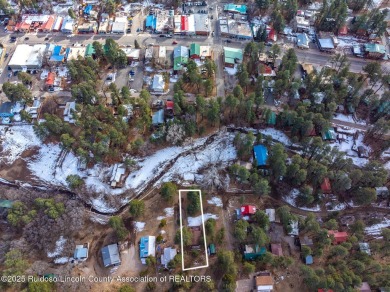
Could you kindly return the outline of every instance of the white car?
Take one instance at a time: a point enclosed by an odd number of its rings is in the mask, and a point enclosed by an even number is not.
[[[75,35],[71,34],[66,36],[68,37],[66,38],[71,38]]]

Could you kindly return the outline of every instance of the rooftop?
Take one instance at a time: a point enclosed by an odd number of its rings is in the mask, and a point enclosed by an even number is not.
[[[234,64],[241,62],[242,62],[243,58],[243,53],[242,49],[236,48],[224,47],[224,57],[225,63]]]
[[[240,5],[231,3],[229,4],[225,4],[224,7],[224,11],[227,11],[235,13],[246,14],[247,10],[247,6],[245,5]]]

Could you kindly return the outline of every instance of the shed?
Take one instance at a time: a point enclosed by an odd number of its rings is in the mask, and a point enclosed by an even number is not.
[[[309,265],[313,264],[313,256],[311,255],[307,255],[305,258],[305,264],[308,265]]]
[[[166,268],[168,268],[168,263],[172,260],[173,260],[177,253],[177,252],[176,248],[175,248],[167,247],[169,248],[164,248],[163,254],[161,256],[161,264]]]
[[[215,244],[211,243],[208,247],[208,253],[211,257],[212,256],[216,254],[216,249]]]
[[[269,222],[273,222],[277,221],[274,219],[276,218],[275,215],[275,209],[266,209],[265,212],[267,215],[269,219]]]
[[[256,212],[256,207],[252,205],[242,205],[240,209],[242,217],[243,216],[254,215]]]
[[[330,181],[328,177],[325,177],[321,185],[321,189],[324,194],[330,194],[332,192],[331,185]]]
[[[83,244],[85,245],[76,245],[75,252],[74,250],[74,255],[73,257],[75,260],[84,261],[88,259],[88,255],[89,245],[87,244]]]
[[[283,256],[283,252],[282,247],[280,243],[273,243],[275,244],[271,244],[271,250],[272,254],[276,255],[277,256]]]
[[[104,267],[115,266],[117,266],[121,264],[120,256],[117,244],[113,244],[103,247],[101,251],[103,260]]]
[[[333,236],[333,238],[334,238],[332,243],[335,244],[339,244],[343,242],[346,242],[348,238],[348,236],[347,232],[342,232],[335,230],[328,230],[328,237]]]
[[[265,167],[267,164],[268,157],[268,153],[267,149],[265,145],[260,144],[253,147],[254,159],[256,159],[257,163],[257,167]]]
[[[371,255],[371,252],[369,243],[365,242],[359,242],[359,247],[360,251],[366,253],[366,254]]]
[[[361,286],[359,287],[357,287],[357,291],[362,292],[370,292],[372,291],[370,285],[369,286],[368,282],[362,282]]]
[[[268,125],[275,126],[276,124],[276,116],[275,112],[271,111],[268,117],[267,122]]]
[[[139,245],[140,253],[140,258],[142,263],[145,264],[146,264],[146,258],[149,256],[155,256],[155,245],[156,237],[154,236],[143,236],[145,237],[141,237]]]

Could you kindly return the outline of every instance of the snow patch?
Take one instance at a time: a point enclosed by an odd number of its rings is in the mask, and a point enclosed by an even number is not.
[[[222,199],[218,197],[214,197],[209,200],[207,200],[208,203],[212,205],[217,205],[215,206],[221,207],[223,206]]]
[[[47,256],[50,258],[56,257],[60,255],[61,255],[62,252],[64,248],[65,242],[66,244],[67,238],[66,240],[63,236],[59,236],[61,237],[56,241],[56,246],[54,251],[52,252],[47,252]]]
[[[386,228],[390,226],[390,219],[388,218],[384,218],[384,219],[381,223],[375,224],[371,226],[365,228],[365,230],[366,234],[373,235],[380,235],[383,228]]]
[[[161,216],[157,217],[157,220],[161,221],[161,220],[166,218],[169,217],[173,217],[174,213],[174,208],[172,207],[170,208],[166,208],[164,209],[165,215],[166,216]]]
[[[135,222],[135,228],[137,232],[139,232],[143,231],[146,223],[144,222],[137,222],[139,221]]]
[[[298,189],[293,189],[290,193],[289,195],[283,197],[284,201],[292,206],[302,210],[309,211],[317,212],[320,211],[320,207],[318,204],[314,207],[311,208],[307,207],[301,207],[297,206],[296,202],[296,198],[299,196],[300,192]]]
[[[342,203],[332,204],[331,202],[327,202],[329,203],[326,203],[326,209],[329,211],[339,211],[343,210],[348,206],[344,203]]]
[[[39,139],[35,134],[32,125],[23,125],[21,126],[14,126],[12,127],[0,126],[0,139],[1,145],[3,149],[1,157],[1,160],[5,161],[8,165],[12,163],[21,156],[24,151],[40,145],[42,143]]]
[[[187,218],[189,227],[198,226],[202,225],[202,215],[195,217],[189,217]],[[203,219],[205,223],[210,218],[214,219],[218,219],[218,216],[214,214],[206,213],[207,214],[203,214]]]
[[[54,261],[55,264],[64,264],[69,262],[70,260],[70,258],[66,257],[59,257],[61,258],[56,258]]]

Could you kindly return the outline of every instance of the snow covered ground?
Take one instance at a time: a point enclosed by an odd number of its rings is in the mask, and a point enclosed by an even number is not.
[[[56,246],[54,251],[52,252],[48,252],[47,255],[50,258],[56,257],[60,255],[63,251],[65,243],[66,243],[67,239],[66,240],[63,236],[59,236],[61,237],[56,241]]]
[[[280,131],[273,128],[266,128],[259,131],[264,135],[268,135],[272,137],[272,139],[277,141],[285,145],[291,145],[291,142],[287,135]]]
[[[352,147],[354,143],[353,138],[354,137],[348,136],[347,136],[346,140],[339,143],[337,142],[330,145],[339,149],[339,151],[347,153],[346,154],[346,158],[351,158],[354,164],[361,167],[368,163],[369,161],[368,159],[359,157],[357,152],[352,150]],[[364,146],[367,150],[370,153],[371,149],[363,143],[363,135],[359,135],[355,142],[356,142],[356,149],[360,146]]]
[[[41,142],[35,134],[31,125],[23,125],[19,126],[15,126],[11,127],[4,126],[0,126],[0,139],[3,149],[1,154],[1,158],[5,163],[9,164],[13,163],[16,159],[20,157],[22,153],[26,150],[39,146]]]
[[[207,200],[208,204],[215,205],[219,207],[222,207],[223,206],[222,199],[218,197],[213,197],[209,200]]]
[[[359,121],[355,121],[352,117],[352,115],[347,115],[338,113],[338,114],[335,115],[334,119],[346,122],[362,125],[366,125],[367,123],[364,121],[363,120]]]
[[[234,68],[226,67],[223,69],[230,75],[235,75],[237,72],[237,67],[235,66]]]
[[[329,203],[326,204],[326,209],[329,211],[340,211],[345,209],[346,208],[346,204],[342,203],[333,204],[329,202]]]
[[[381,223],[375,224],[371,226],[365,228],[365,230],[366,234],[375,235],[380,235],[383,228],[386,228],[390,226],[390,218],[384,218],[384,219]]]
[[[197,226],[201,226],[202,224],[202,215],[195,217],[188,217],[187,219],[189,228],[190,227]],[[205,223],[210,218],[214,219],[218,219],[218,216],[214,214],[206,213],[207,214],[203,214],[203,219]]]
[[[320,206],[318,205],[312,208],[302,207],[298,207],[296,203],[296,199],[300,193],[298,189],[293,189],[290,193],[289,195],[283,197],[284,201],[293,206],[302,210],[309,211],[317,212],[320,211]]]

